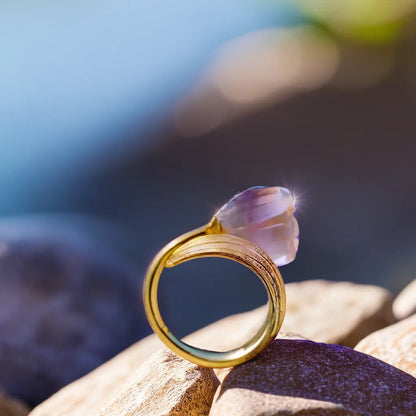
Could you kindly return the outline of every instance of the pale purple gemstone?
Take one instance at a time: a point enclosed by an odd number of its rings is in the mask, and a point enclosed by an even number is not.
[[[215,215],[222,225],[225,233],[243,238],[252,242],[264,250],[273,260],[278,267],[289,263],[295,259],[299,241],[299,229],[297,221],[293,214],[295,210],[295,199],[288,189],[281,187],[252,187],[236,195],[224,205],[220,209]]]

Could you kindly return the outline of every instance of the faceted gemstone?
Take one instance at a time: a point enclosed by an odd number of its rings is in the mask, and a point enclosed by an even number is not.
[[[252,187],[236,195],[224,205],[220,209],[215,215],[222,225],[224,232],[233,235],[249,240],[264,250],[273,260],[278,267],[289,263],[295,259],[299,241],[299,230],[297,221],[293,214],[295,210],[295,199],[288,189],[281,187]]]

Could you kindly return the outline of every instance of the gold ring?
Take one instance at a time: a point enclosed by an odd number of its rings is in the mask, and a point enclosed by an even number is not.
[[[151,327],[165,345],[178,355],[200,366],[217,368],[234,366],[250,360],[267,347],[276,336],[284,319],[286,304],[284,284],[277,266],[287,264],[295,258],[298,245],[299,228],[293,213],[295,209],[295,198],[286,188],[276,187],[254,187],[236,195],[218,211],[207,225],[182,235],[163,247],[149,265],[144,281],[143,297],[146,314]],[[238,262],[249,268],[261,279],[268,293],[268,312],[265,322],[253,337],[240,347],[225,352],[211,351],[194,347],[180,340],[168,329],[161,316],[159,309],[157,295],[159,279],[164,268],[170,268],[186,261],[202,257],[222,257]]]

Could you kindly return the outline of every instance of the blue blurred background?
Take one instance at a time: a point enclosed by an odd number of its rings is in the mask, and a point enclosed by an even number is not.
[[[54,3],[46,1],[18,2],[2,1],[0,35],[2,57],[0,69],[1,83],[0,125],[1,131],[0,177],[2,189],[8,188],[8,193],[1,192],[1,208],[4,213],[37,209],[43,210],[59,201],[56,192],[64,196],[74,183],[106,160],[124,156],[133,152],[144,152],[156,144],[151,133],[156,126],[167,119],[167,113],[179,97],[183,95],[209,61],[216,48],[225,41],[240,34],[266,26],[294,21],[296,17],[290,8],[267,1],[229,2],[181,2],[165,1],[158,3],[97,1]],[[44,190],[43,195],[33,189],[41,184]],[[54,197],[49,196],[47,190],[53,191]]]
[[[81,2],[19,1],[4,0],[0,6],[0,222],[24,238],[32,232],[60,230],[61,239],[77,238],[107,249],[136,273],[137,312],[142,323],[137,339],[150,332],[144,319],[140,295],[143,274],[153,255],[169,240],[208,221],[217,208],[237,192],[254,185],[284,185],[299,195],[300,250],[296,262],[281,269],[285,281],[320,278],[378,284],[397,292],[414,277],[416,266],[415,112],[416,104],[415,2],[401,1],[381,4],[370,0],[342,2],[343,13],[339,13],[340,2],[308,1],[160,1],[146,2],[89,0]],[[228,262],[202,260],[170,271],[161,284],[161,303],[167,322],[181,336],[225,315],[253,308],[265,300],[264,291],[248,272]]]

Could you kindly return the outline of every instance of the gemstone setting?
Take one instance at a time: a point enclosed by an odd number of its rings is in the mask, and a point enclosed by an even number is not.
[[[267,187],[259,186],[250,188],[237,194],[219,209],[215,216],[220,223],[224,233],[237,236],[250,241],[264,250],[272,259],[277,266],[286,265],[295,259],[299,243],[299,229],[297,221],[294,215],[296,199],[289,190],[283,187]]]

